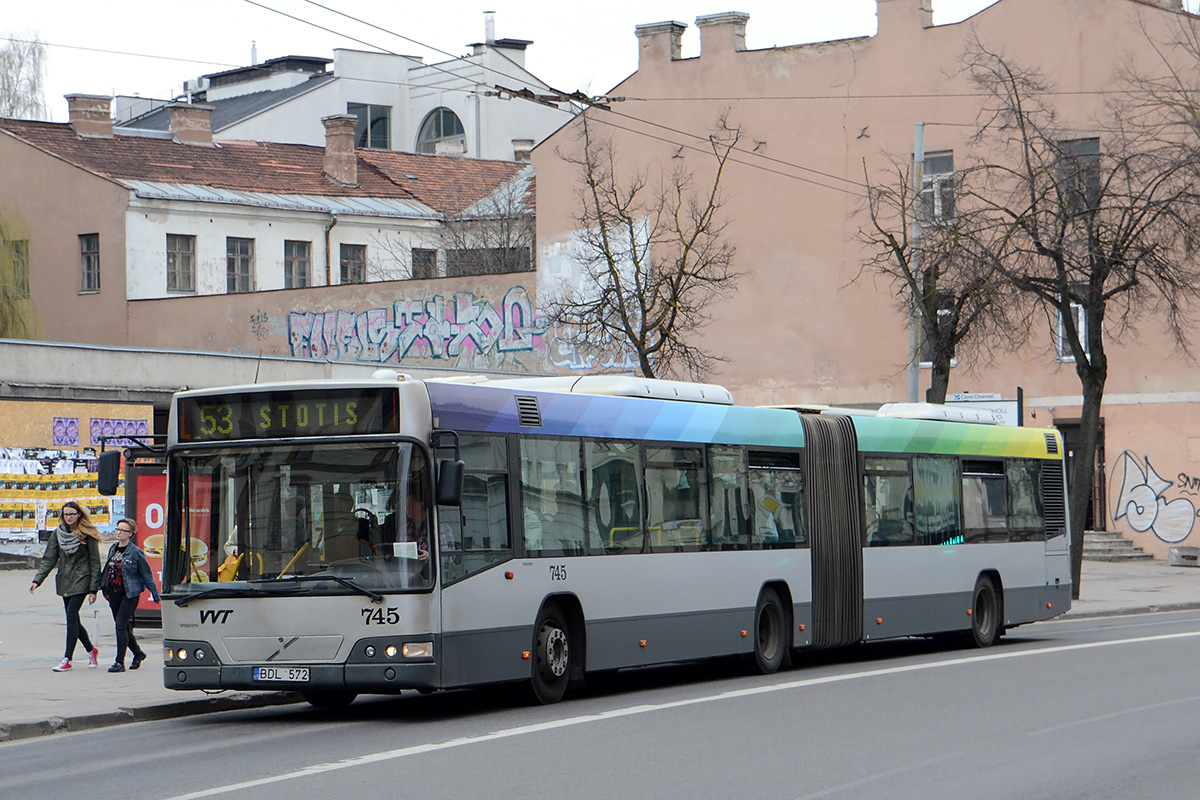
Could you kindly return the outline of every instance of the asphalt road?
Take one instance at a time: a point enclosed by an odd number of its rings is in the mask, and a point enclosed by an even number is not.
[[[501,692],[469,691],[360,700],[336,714],[293,705],[131,725],[0,745],[0,798],[135,797],[141,800],[178,797],[669,798],[954,798],[1191,800],[1200,794],[1192,768],[1200,743],[1200,691],[1193,666],[1200,661],[1200,610],[1166,613],[1049,622],[1014,631],[992,650],[947,650],[921,640],[878,644],[808,657],[794,668],[769,677],[748,675],[740,664],[722,663],[637,671],[617,678],[614,686],[583,691],[555,707],[525,707]]]

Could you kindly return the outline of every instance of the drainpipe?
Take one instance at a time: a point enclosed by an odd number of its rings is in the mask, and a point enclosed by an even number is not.
[[[326,285],[331,287],[332,283],[331,252],[330,233],[333,228],[338,222],[338,213],[335,209],[330,212],[331,219],[329,223],[324,229],[325,255],[326,277]]]

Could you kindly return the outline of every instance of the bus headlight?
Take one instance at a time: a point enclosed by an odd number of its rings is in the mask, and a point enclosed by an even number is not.
[[[433,658],[433,643],[431,642],[412,642],[404,644],[402,653],[404,658]]]
[[[388,645],[385,649],[385,653],[388,658],[394,658],[398,651],[396,645]]]

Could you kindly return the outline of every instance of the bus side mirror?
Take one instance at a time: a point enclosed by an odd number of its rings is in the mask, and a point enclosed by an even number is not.
[[[100,495],[113,496],[118,492],[122,455],[120,450],[108,450],[100,453],[97,478],[97,489]]]
[[[436,501],[438,505],[449,506],[460,506],[463,492],[464,480],[464,462],[460,460],[443,459],[439,461],[436,491]]]

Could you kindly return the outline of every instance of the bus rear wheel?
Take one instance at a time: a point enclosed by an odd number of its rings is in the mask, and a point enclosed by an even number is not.
[[[782,603],[776,591],[769,588],[762,591],[755,609],[755,646],[754,653],[757,670],[763,674],[773,674],[779,670],[790,645],[787,639],[788,627]]]
[[[569,626],[561,610],[554,606],[547,606],[541,613],[535,626],[534,659],[530,684],[531,693],[535,701],[542,704],[552,704],[562,699],[569,683],[571,668],[571,647]]]
[[[971,614],[972,625],[968,641],[980,648],[988,647],[996,643],[1000,634],[1000,599],[993,580],[988,575],[983,575],[978,578],[973,594]]]
[[[358,693],[347,691],[310,691],[302,693],[305,700],[314,707],[325,709],[334,709],[348,707],[356,698]]]

